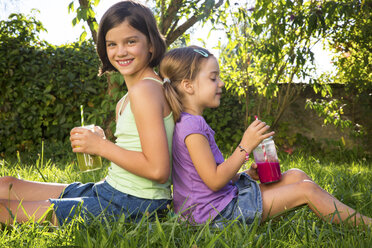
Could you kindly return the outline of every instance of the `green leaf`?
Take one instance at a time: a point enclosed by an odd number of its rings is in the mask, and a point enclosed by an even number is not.
[[[308,36],[310,36],[317,27],[317,16],[314,12],[314,14],[310,15],[309,19],[308,28]]]
[[[87,32],[85,31],[83,31],[80,36],[79,39],[81,41],[82,41],[86,40]]]
[[[79,21],[76,16],[72,21],[72,25],[75,26],[77,26],[75,25],[79,23]]]
[[[74,1],[72,1],[68,6],[68,13],[74,12]]]

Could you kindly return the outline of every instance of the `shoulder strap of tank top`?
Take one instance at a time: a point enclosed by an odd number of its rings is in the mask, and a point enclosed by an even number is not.
[[[145,79],[152,80],[157,82],[163,85],[164,82],[161,81],[155,78],[151,77],[146,77],[142,79]]]
[[[118,114],[120,117],[122,110],[123,106],[126,98],[128,94],[127,92],[122,98],[121,100],[121,104],[119,109]]]

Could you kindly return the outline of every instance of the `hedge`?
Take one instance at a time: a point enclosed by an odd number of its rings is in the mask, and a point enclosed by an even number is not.
[[[68,139],[68,135],[71,128],[80,124],[80,113],[79,106],[84,105],[87,116],[91,114],[94,108],[99,108],[107,87],[106,79],[97,77],[99,61],[95,51],[94,45],[90,42],[68,44],[60,46],[54,46],[39,40],[37,34],[40,29],[39,23],[33,19],[27,19],[20,14],[10,16],[8,20],[0,23],[1,32],[0,37],[0,84],[1,88],[0,109],[0,153],[13,153],[17,150],[24,151],[32,151],[39,145],[42,139],[47,140],[50,144],[65,143]],[[104,116],[96,120],[100,125]]]

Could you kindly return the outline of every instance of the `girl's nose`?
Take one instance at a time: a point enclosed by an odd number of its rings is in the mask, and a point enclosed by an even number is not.
[[[127,49],[125,46],[121,45],[120,44],[118,51],[118,56],[126,56],[128,54]]]
[[[218,85],[221,89],[224,85],[224,82],[220,79],[219,78],[219,83]]]

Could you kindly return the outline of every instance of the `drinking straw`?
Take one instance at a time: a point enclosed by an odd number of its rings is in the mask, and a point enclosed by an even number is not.
[[[266,153],[265,146],[266,145],[262,144],[262,148],[264,155],[265,162],[268,162],[267,154]]]
[[[83,105],[80,105],[81,119],[81,126],[84,126],[84,118]],[[82,157],[83,155],[85,165],[88,165],[89,163],[90,155],[88,154],[82,154]]]
[[[263,151],[265,162],[268,162],[267,153],[266,155],[265,145],[262,143],[261,147]],[[255,119],[257,120],[258,119],[257,115],[255,115]]]
[[[81,125],[84,126],[84,116],[83,109],[83,105],[80,105],[81,115]]]

